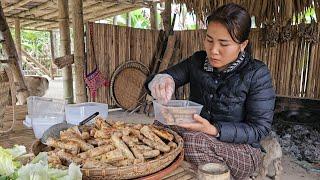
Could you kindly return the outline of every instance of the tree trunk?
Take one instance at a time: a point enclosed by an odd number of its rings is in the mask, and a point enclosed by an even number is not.
[[[71,54],[70,45],[70,36],[69,21],[68,0],[58,0],[59,17],[60,21],[59,23],[60,35],[60,42],[61,56],[69,55]],[[62,68],[63,78],[64,98],[69,102],[67,103],[73,103],[73,85],[72,70],[72,66],[70,65],[66,67]]]
[[[83,0],[73,0],[72,2],[73,10],[73,19],[74,41],[74,54],[75,76],[75,102],[78,103],[87,102],[86,90],[85,86],[84,77],[84,64],[85,66],[84,57],[84,33],[83,12]]]
[[[1,3],[0,1],[0,30],[4,38],[3,47],[5,51],[8,56],[9,66],[11,69],[13,73],[14,79],[17,84],[17,92],[18,104],[24,104],[26,103],[26,99],[29,95],[29,93],[25,83],[19,63],[19,59],[16,48],[7,23],[4,15]]]

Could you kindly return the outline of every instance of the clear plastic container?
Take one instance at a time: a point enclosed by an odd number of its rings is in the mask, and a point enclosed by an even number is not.
[[[31,96],[27,98],[28,115],[38,115],[57,114],[63,114],[65,109],[67,102],[66,100],[60,99],[47,98],[35,96]]]
[[[45,131],[52,126],[56,124],[61,123],[64,121],[64,115],[62,114],[53,114],[49,115],[34,115],[30,116],[29,114],[29,118],[31,119],[32,125],[33,130],[36,138],[39,139],[40,139]]]
[[[103,103],[87,102],[89,103],[72,104],[68,104],[65,109],[66,117],[66,121],[70,124],[79,125],[80,122],[86,118],[90,116],[96,112],[99,112],[99,116],[100,116],[105,119],[107,118],[108,114],[108,105]]]
[[[185,100],[171,100],[165,105],[163,105],[157,102],[158,101],[153,101],[154,111],[155,115],[155,119],[167,125],[174,125],[182,123],[190,123],[194,122],[193,118],[193,114],[200,114],[200,113],[202,109],[203,105],[191,101]]]

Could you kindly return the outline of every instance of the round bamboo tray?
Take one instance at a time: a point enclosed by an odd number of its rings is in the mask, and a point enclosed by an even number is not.
[[[173,134],[175,138],[175,142],[178,144],[177,148],[170,152],[164,154],[160,157],[150,161],[134,165],[122,167],[116,167],[101,169],[81,169],[83,175],[83,179],[91,179],[89,180],[98,179],[130,179],[142,177],[158,172],[163,169],[169,166],[178,156],[183,150],[183,139],[175,132],[171,130],[167,129],[166,130]],[[31,145],[31,150],[36,156],[40,152],[46,151],[50,150],[47,145],[42,144],[38,139]]]
[[[111,79],[110,89],[110,93],[111,97],[115,102],[118,106],[126,110],[133,110],[139,105],[139,101],[144,97],[143,91],[144,83],[146,79],[149,74],[149,70],[146,66],[139,62],[133,61],[128,61],[117,68],[114,72]]]

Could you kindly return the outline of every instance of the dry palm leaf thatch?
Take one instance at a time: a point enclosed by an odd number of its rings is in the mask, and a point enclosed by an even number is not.
[[[303,15],[307,13],[311,9],[309,8],[314,8],[316,13],[317,17],[320,17],[320,2],[317,0],[242,0],[244,1],[236,0],[175,0],[176,3],[182,3],[186,4],[186,6],[189,12],[193,12],[197,17],[204,21],[208,14],[220,6],[224,4],[231,3],[236,3],[241,5],[247,9],[251,15],[255,17],[257,27],[260,27],[261,23],[266,23],[272,21],[276,21],[283,26],[285,26],[288,20],[294,17],[298,18],[299,15]]]

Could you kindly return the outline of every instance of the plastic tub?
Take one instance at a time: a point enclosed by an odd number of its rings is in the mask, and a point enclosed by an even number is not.
[[[155,119],[167,125],[174,125],[182,123],[192,123],[194,122],[193,118],[193,114],[200,114],[200,113],[202,109],[203,105],[191,101],[185,100],[171,100],[165,105],[163,105],[157,102],[158,101],[153,101],[154,111],[155,115]]]
[[[65,105],[67,104],[67,101],[62,99],[57,99],[40,97],[36,96],[31,96],[27,98],[28,115],[38,115],[57,114],[63,114],[65,109]]]
[[[61,123],[64,121],[64,115],[62,114],[53,114],[51,115],[37,115],[29,116],[30,120],[31,118],[32,126],[36,139],[40,139],[45,131],[50,127],[56,124]]]
[[[100,116],[105,119],[107,118],[108,114],[108,106],[107,104],[91,102],[87,102],[89,103],[71,104],[67,105],[65,109],[66,117],[67,122],[70,124],[79,125],[80,122],[86,118],[90,116],[96,112],[99,112],[99,116]]]

